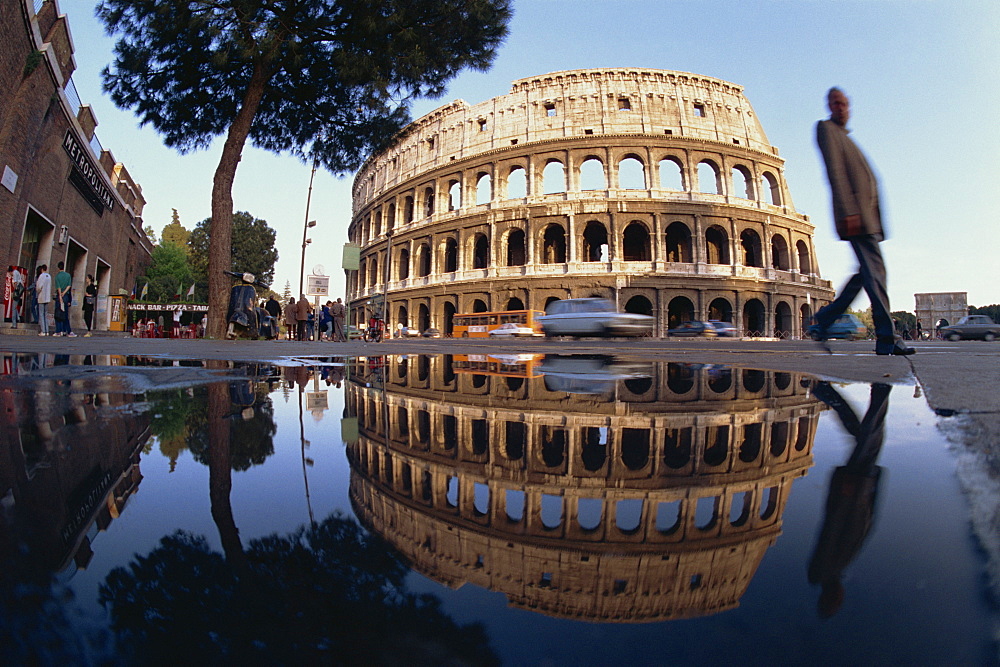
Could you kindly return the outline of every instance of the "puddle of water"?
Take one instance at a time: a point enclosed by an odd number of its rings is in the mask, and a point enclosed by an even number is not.
[[[994,657],[981,556],[975,550],[951,455],[930,412],[911,386],[831,385],[797,374],[592,356],[421,356],[323,360],[287,367],[140,361],[116,357],[60,360],[6,354],[0,388],[6,415],[0,449],[2,588],[0,643],[13,661],[188,656],[297,660],[335,656],[341,661],[595,664],[668,662],[983,663]]]

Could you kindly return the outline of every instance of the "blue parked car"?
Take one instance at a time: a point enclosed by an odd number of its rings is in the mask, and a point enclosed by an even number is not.
[[[844,314],[835,321],[827,330],[827,338],[852,340],[867,337],[867,329],[855,315],[851,314]],[[807,328],[807,332],[810,337],[815,340],[819,340],[819,327],[816,323]]]

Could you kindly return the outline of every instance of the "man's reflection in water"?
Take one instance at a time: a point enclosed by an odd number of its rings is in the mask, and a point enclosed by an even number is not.
[[[853,409],[839,393],[827,382],[819,382],[813,387],[814,396],[834,409],[846,431],[856,439],[856,445],[846,464],[835,469],[830,481],[823,525],[808,570],[808,581],[813,584],[820,584],[822,588],[817,610],[823,619],[835,614],[842,604],[844,593],[841,577],[843,572],[860,550],[873,524],[877,494],[882,468],[876,464],[884,439],[884,425],[891,385],[873,383],[871,387],[869,407],[863,419],[859,421]]]

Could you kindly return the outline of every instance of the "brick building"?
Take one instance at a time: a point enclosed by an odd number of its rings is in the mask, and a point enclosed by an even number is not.
[[[99,292],[94,324],[97,329],[107,328],[108,295],[131,289],[150,261],[152,246],[142,230],[143,198],[140,187],[108,150],[102,149],[94,134],[98,122],[90,106],[81,103],[71,78],[75,68],[73,39],[65,15],[61,15],[57,0],[15,0],[0,3],[0,236],[2,264],[23,266],[31,277],[39,264],[47,264],[54,275],[56,264],[62,260],[73,277],[74,303],[71,312],[73,328],[83,327],[81,307],[87,273],[96,276]],[[9,299],[9,285],[3,285],[4,303]]]

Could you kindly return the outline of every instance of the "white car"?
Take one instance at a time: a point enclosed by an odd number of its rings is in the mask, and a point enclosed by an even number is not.
[[[534,337],[543,335],[532,328],[524,325],[512,322],[507,322],[488,332],[490,337]]]
[[[547,336],[642,336],[651,334],[654,324],[654,317],[633,313],[623,313],[616,310],[612,300],[601,298],[579,298],[556,301],[549,304],[545,315],[537,318]]]

